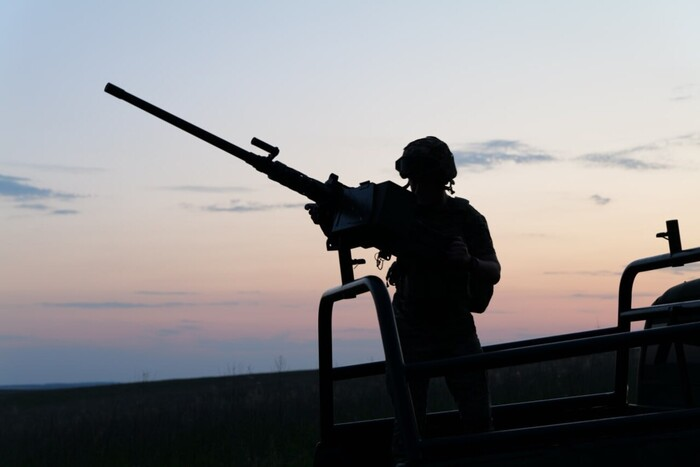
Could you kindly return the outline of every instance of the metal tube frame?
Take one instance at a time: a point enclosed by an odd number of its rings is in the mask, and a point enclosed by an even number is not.
[[[319,345],[319,373],[321,442],[331,442],[335,425],[333,391],[334,375],[332,351],[332,321],[333,305],[340,300],[351,298],[370,291],[377,314],[386,360],[385,367],[389,383],[394,389],[394,403],[396,407],[396,418],[401,427],[408,455],[413,458],[417,457],[419,438],[416,417],[407,383],[405,366],[388,290],[381,279],[375,276],[366,276],[327,291],[322,296],[319,307],[318,325]]]
[[[603,401],[609,402],[611,407],[621,409],[628,407],[629,348],[664,342],[677,342],[682,338],[700,333],[700,323],[675,324],[660,328],[631,331],[631,322],[667,315],[673,307],[665,305],[632,309],[632,291],[635,278],[640,273],[700,261],[700,247],[642,259],[630,263],[622,274],[619,287],[618,324],[614,327],[489,346],[485,346],[482,354],[428,362],[413,363],[408,365],[404,362],[388,290],[381,279],[375,276],[367,276],[326,291],[322,296],[319,307],[319,357],[321,442],[332,441],[336,433],[368,422],[355,422],[336,425],[334,421],[333,381],[386,373],[389,383],[394,389],[395,416],[402,429],[409,459],[418,460],[423,453],[428,453],[438,446],[452,445],[459,450],[459,446],[475,445],[468,440],[483,442],[493,437],[494,443],[486,442],[496,448],[500,439],[517,437],[524,441],[539,438],[538,434],[549,436],[557,430],[575,437],[575,433],[585,434],[608,427],[642,427],[633,415],[614,419],[597,419],[521,429],[446,438],[441,440],[421,439],[407,381],[416,376],[441,376],[451,369],[487,369],[584,355],[609,351],[617,351],[614,387],[613,392],[563,399],[559,402],[563,406],[570,402],[572,406],[584,406],[588,400],[598,405]],[[332,319],[333,305],[340,300],[352,298],[367,291],[371,293],[377,314],[386,361],[332,368]],[[700,409],[687,409],[668,412],[643,420],[691,420],[691,426],[700,426]],[[691,311],[700,307],[699,300],[671,305]],[[542,401],[513,404],[523,408],[540,405]]]
[[[678,267],[686,264],[700,261],[700,248],[679,251],[672,248],[669,253],[640,259],[632,262],[624,270],[620,280],[618,298],[618,317],[617,332],[629,332],[633,321],[647,318],[654,314],[653,308],[657,309],[656,313],[668,312],[669,307],[648,307],[636,310],[632,308],[632,295],[635,278],[641,273],[671,267]],[[616,360],[615,395],[617,405],[622,406],[628,403],[628,395],[629,347],[618,349]],[[650,316],[644,316],[642,310],[646,312]],[[689,307],[696,302],[688,302]]]

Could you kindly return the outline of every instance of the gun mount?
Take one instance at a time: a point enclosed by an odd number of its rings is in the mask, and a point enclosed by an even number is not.
[[[240,159],[266,175],[272,180],[308,198],[331,214],[330,227],[324,231],[328,238],[326,246],[328,250],[338,250],[342,283],[348,283],[354,280],[353,265],[363,261],[351,258],[351,250],[358,247],[379,249],[385,256],[409,252],[430,258],[440,254],[449,240],[414,220],[416,205],[413,194],[393,182],[387,181],[380,183],[365,182],[356,187],[349,187],[340,183],[337,175],[331,174],[326,182],[321,182],[276,160],[279,149],[257,138],[252,139],[251,144],[267,152],[268,156],[261,156],[248,151],[178,117],[108,82],[104,91],[135,106],[168,123]]]

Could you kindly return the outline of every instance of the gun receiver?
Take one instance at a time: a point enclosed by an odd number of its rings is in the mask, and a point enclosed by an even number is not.
[[[254,137],[251,143],[269,154],[266,158],[243,149],[135,96],[108,82],[105,92],[125,101],[242,160],[267,176],[272,180],[308,198],[333,214],[332,226],[327,235],[327,249],[339,251],[342,283],[347,283],[354,280],[352,266],[358,262],[351,259],[350,250],[355,247],[376,248],[387,254],[394,255],[409,252],[423,256],[434,256],[436,250],[443,247],[447,239],[414,221],[416,205],[413,194],[390,181],[379,183],[364,182],[354,189],[339,183],[337,175],[331,174],[327,182],[323,183],[304,174],[274,159],[280,150]]]

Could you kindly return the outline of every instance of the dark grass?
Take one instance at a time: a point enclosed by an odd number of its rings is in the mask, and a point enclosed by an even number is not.
[[[0,466],[134,466],[312,466],[315,445],[318,440],[319,400],[317,371],[298,371],[211,378],[138,383],[96,387],[39,391],[0,391]],[[614,362],[612,353],[494,370],[489,373],[493,403],[497,404],[606,391],[612,389]],[[336,384],[335,392],[337,421],[345,421],[391,417],[392,409],[383,377],[373,377]],[[454,407],[442,380],[435,380],[431,387],[430,410],[448,410]]]
[[[286,373],[130,384],[102,387],[33,392],[0,392],[0,466],[127,466],[310,465],[317,436],[318,381],[315,372],[292,372]]]

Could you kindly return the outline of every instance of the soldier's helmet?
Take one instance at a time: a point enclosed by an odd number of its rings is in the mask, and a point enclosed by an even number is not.
[[[395,167],[402,178],[424,179],[429,178],[437,180],[442,183],[448,184],[456,177],[457,173],[453,155],[446,143],[433,136],[429,136],[414,141],[410,143],[405,147],[402,155],[395,163]]]

